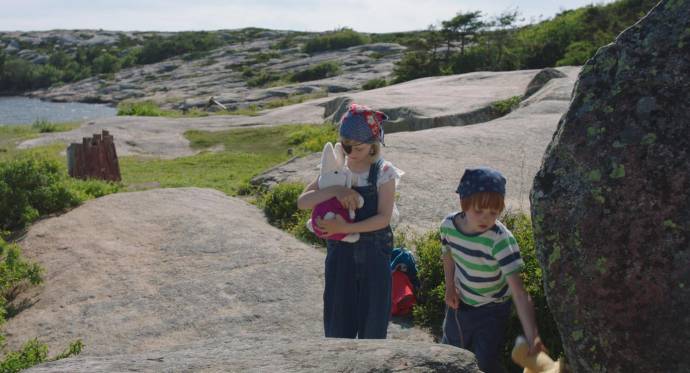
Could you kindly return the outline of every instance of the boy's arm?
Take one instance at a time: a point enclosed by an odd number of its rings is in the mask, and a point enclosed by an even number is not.
[[[459,295],[456,289],[454,279],[455,264],[452,258],[450,251],[447,251],[442,255],[446,289],[445,294],[445,301],[448,306],[453,309],[457,309],[459,306]]]
[[[518,273],[514,273],[507,276],[507,281],[513,296],[517,311],[521,324],[529,345],[529,355],[533,354],[539,351],[545,351],[545,348],[540,338],[537,326],[536,321],[533,303],[531,298],[524,288],[523,283]]]

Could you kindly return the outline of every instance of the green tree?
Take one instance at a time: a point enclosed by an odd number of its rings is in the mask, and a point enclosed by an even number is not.
[[[485,27],[485,23],[481,19],[482,15],[481,11],[473,11],[475,12],[458,13],[450,20],[442,22],[442,26],[441,33],[445,39],[446,45],[446,51],[445,60],[448,61],[450,57],[450,52],[453,42],[460,41],[460,54],[464,55],[466,46],[471,39],[475,37],[477,33]]]

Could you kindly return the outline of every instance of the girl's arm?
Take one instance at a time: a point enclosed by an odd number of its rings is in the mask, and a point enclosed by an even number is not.
[[[322,189],[318,189],[318,177],[309,184],[298,198],[297,205],[299,209],[313,209],[316,205],[329,199],[335,197],[338,199],[345,208],[356,208],[358,202],[359,194],[353,189],[342,186],[333,186]]]
[[[529,354],[531,355],[541,351],[545,351],[545,348],[540,338],[536,322],[533,303],[531,298],[524,288],[523,283],[518,273],[514,273],[506,277],[507,281],[513,296],[517,311],[521,324],[529,345]]]
[[[393,210],[395,194],[395,180],[391,179],[380,186],[378,192],[378,211],[376,215],[361,221],[352,223],[347,223],[341,216],[336,216],[336,219],[328,220],[318,219],[317,224],[322,231],[326,232],[326,234],[343,233],[368,232],[378,230],[387,227],[390,223]]]

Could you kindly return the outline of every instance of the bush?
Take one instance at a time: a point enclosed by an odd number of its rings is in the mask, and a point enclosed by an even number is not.
[[[341,74],[342,70],[340,66],[337,62],[327,61],[310,67],[304,70],[293,73],[288,80],[295,82],[302,82],[316,80],[334,76]]]
[[[370,90],[384,87],[388,85],[388,82],[383,78],[375,78],[377,79],[372,79],[364,83],[362,87],[363,90]]]
[[[50,359],[47,359],[48,352],[48,348],[47,344],[39,342],[36,338],[25,343],[19,351],[8,353],[0,363],[0,372],[7,373],[14,373],[47,361],[54,361],[69,357],[78,355],[83,348],[83,344],[80,339],[70,344],[69,348],[60,354]]]
[[[252,87],[261,87],[266,85],[271,82],[279,80],[280,76],[274,73],[268,72],[263,70],[256,74],[251,74],[249,79],[246,82],[247,86]],[[243,74],[247,74],[246,70]]]
[[[263,210],[267,218],[269,223],[284,230],[289,230],[298,223],[298,216],[297,199],[304,189],[304,185],[297,183],[281,183],[269,191],[259,199],[259,205]]]
[[[0,209],[3,213],[0,217],[0,230],[12,230],[21,229],[42,215],[57,212],[76,205],[81,202],[77,194],[67,188],[65,181],[66,175],[57,163],[53,161],[30,158],[23,158],[0,164]]]
[[[18,288],[27,284],[36,285],[42,282],[42,269],[38,264],[29,262],[22,257],[20,247],[14,244],[8,244],[0,237],[0,324],[4,323],[5,317],[8,313],[7,308],[7,303],[12,300]],[[0,343],[5,337],[0,335]]]
[[[117,107],[117,115],[120,116],[128,115],[137,116],[164,116],[165,112],[154,102],[149,100],[140,102],[126,101],[120,102]]]
[[[299,239],[305,242],[322,246],[326,246],[326,241],[318,237],[306,228],[306,223],[311,216],[311,210],[301,210],[297,208],[297,199],[304,189],[304,185],[300,183],[283,183],[277,185],[271,190],[259,197],[259,205],[263,210],[270,224],[289,232]]]
[[[443,266],[441,258],[441,249],[440,236],[438,231],[433,231],[402,245],[412,248],[416,254],[417,258],[417,263],[418,277],[420,281],[420,287],[416,295],[419,302],[413,308],[414,323],[420,326],[429,328],[434,335],[440,338],[442,334],[442,324],[445,314],[445,288]]]
[[[46,133],[55,132],[58,130],[58,126],[44,119],[38,119],[33,122],[32,127],[32,128],[37,130],[41,133]]]
[[[118,184],[101,180],[93,179],[82,180],[69,178],[67,181],[67,185],[70,190],[77,195],[78,198],[83,201],[94,198],[98,198],[110,194],[117,193],[121,186]]]
[[[117,57],[114,56],[109,53],[105,52],[94,59],[92,63],[92,71],[97,74],[103,74],[114,73],[120,70],[120,62]]]
[[[521,96],[513,96],[513,97],[503,100],[492,103],[491,107],[492,111],[495,116],[500,117],[506,115],[516,108],[517,108],[521,100]]]
[[[303,48],[303,51],[310,54],[318,52],[342,49],[357,45],[366,44],[370,42],[370,38],[368,36],[358,33],[351,29],[347,28],[343,28],[338,30],[320,35],[306,42]]]

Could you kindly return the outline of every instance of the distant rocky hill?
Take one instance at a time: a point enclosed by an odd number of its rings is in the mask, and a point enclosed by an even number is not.
[[[201,53],[182,54],[159,62],[125,68],[113,74],[102,74],[71,83],[30,92],[30,96],[55,101],[95,102],[116,104],[124,100],[152,100],[165,107],[180,109],[205,106],[211,96],[231,110],[252,105],[262,105],[272,100],[303,95],[322,96],[328,93],[360,90],[367,81],[389,77],[396,61],[400,59],[405,47],[392,43],[378,43],[355,46],[348,48],[311,54],[304,53],[302,47],[314,34],[269,30],[262,30],[252,34],[251,38],[238,36],[231,31],[218,31],[224,41],[221,47]],[[18,32],[0,33],[0,51],[35,64],[46,64],[51,45],[71,53],[80,48],[98,46],[107,48],[124,43],[140,46],[148,38],[156,36],[169,37],[172,33],[95,31],[91,30],[57,30],[38,32]],[[309,76],[293,82],[287,79],[290,75],[316,68],[325,63],[333,70],[326,77],[312,80]],[[117,48],[119,54],[127,53],[127,49]],[[289,36],[289,43],[284,41]]]

